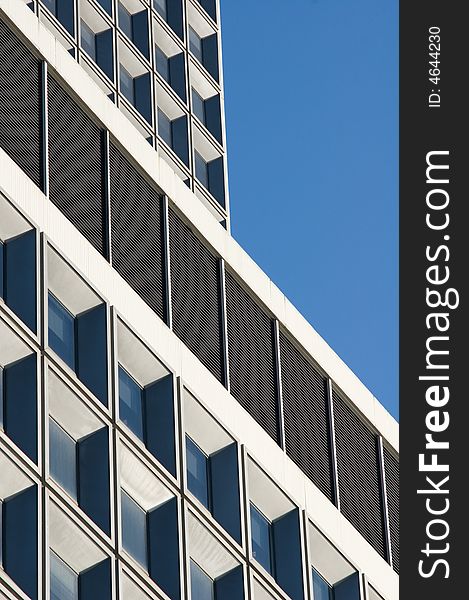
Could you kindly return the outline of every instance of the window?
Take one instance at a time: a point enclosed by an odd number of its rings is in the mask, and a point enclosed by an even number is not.
[[[169,60],[165,53],[157,46],[155,46],[155,53],[156,67],[157,71],[163,78],[166,82],[170,83]]]
[[[205,105],[204,101],[201,96],[197,93],[195,89],[192,89],[193,112],[204,125],[206,120],[205,117]]]
[[[120,2],[118,2],[118,23],[121,30],[132,40],[132,16],[125,6]]]
[[[56,13],[56,0],[43,0],[43,2],[48,9],[55,15]]]
[[[312,568],[313,590],[313,600],[333,600],[333,590],[331,586],[327,582],[314,568]]]
[[[146,515],[145,511],[123,490],[121,490],[121,507],[122,529],[122,544],[124,549],[141,565],[147,569],[147,538]]]
[[[75,320],[73,315],[49,292],[48,299],[48,340],[50,348],[55,351],[64,362],[74,370],[75,368]]]
[[[50,554],[50,600],[78,600],[78,575],[63,561],[51,549]]]
[[[250,509],[251,517],[251,530],[252,552],[253,557],[271,574],[274,575],[273,571],[272,556],[272,537],[271,524],[257,508],[251,503]]]
[[[122,94],[133,104],[135,104],[134,91],[134,84],[133,79],[129,72],[120,64],[120,89]]]
[[[166,20],[167,18],[167,0],[153,0],[153,4],[156,11]]]
[[[189,26],[189,49],[201,63],[203,59],[202,48],[202,41],[198,34]]]
[[[214,587],[212,579],[191,559],[190,564],[191,592],[191,600],[214,600]]]
[[[50,474],[55,481],[76,500],[77,498],[77,478],[76,455],[76,443],[60,426],[56,421],[50,418],[49,421],[49,466]]]
[[[119,413],[120,419],[139,439],[143,440],[144,433],[143,428],[143,390],[131,376],[119,365]]]
[[[209,185],[208,176],[208,166],[206,162],[199,153],[195,150],[195,171],[196,177],[199,181],[201,183],[208,189]]]
[[[158,109],[158,133],[161,138],[172,148],[172,130],[171,121],[164,112],[160,109]]]
[[[95,35],[92,29],[81,19],[81,45],[84,51],[96,62],[96,40]]]
[[[188,488],[201,503],[207,508],[209,508],[208,464],[208,458],[196,444],[192,440],[190,437],[186,436],[186,449],[187,471],[187,484]]]

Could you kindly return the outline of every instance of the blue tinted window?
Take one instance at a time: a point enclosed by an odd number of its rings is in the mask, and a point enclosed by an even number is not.
[[[204,101],[200,95],[193,89],[192,91],[193,109],[194,114],[196,115],[203,124],[205,124],[205,108]]]
[[[187,471],[187,482],[188,488],[198,499],[204,506],[209,507],[208,478],[208,458],[196,444],[190,438],[186,436],[186,449]]]
[[[212,579],[193,561],[191,559],[190,564],[191,592],[191,600],[213,600],[214,596],[214,587]]]
[[[50,600],[78,600],[78,575],[63,561],[52,551],[50,553]]]
[[[313,568],[312,570],[313,586],[313,600],[333,600],[333,591],[331,587],[323,577]]]
[[[166,0],[153,0],[153,4],[156,11],[166,20],[167,18],[167,9]]]
[[[139,563],[146,568],[147,566],[147,538],[146,515],[145,511],[125,492],[121,489],[122,538],[122,544],[124,549]]]
[[[77,480],[76,457],[76,443],[53,419],[49,419],[49,468],[51,477],[58,483],[75,499],[77,498]]]
[[[143,404],[142,400],[143,390],[131,376],[119,365],[119,414],[120,418],[139,439],[143,440]]]
[[[128,10],[123,6],[121,2],[118,2],[118,22],[119,26],[124,33],[132,40],[132,17]]]
[[[4,298],[4,246],[2,242],[0,240],[0,298]]]
[[[49,292],[48,313],[48,336],[49,346],[73,369],[75,369],[75,320],[73,315]]]
[[[129,72],[120,64],[120,88],[121,92],[133,105],[135,104],[134,83],[133,79]]]
[[[95,35],[91,28],[81,19],[81,45],[84,51],[96,62],[96,42]]]
[[[158,133],[161,138],[172,148],[172,134],[171,121],[164,112],[158,109]]]
[[[202,62],[202,41],[198,34],[189,26],[189,49],[200,62]]]
[[[43,0],[43,2],[48,9],[55,15],[56,13],[56,0]]]
[[[270,573],[273,574],[272,563],[272,545],[271,524],[251,502],[250,512],[251,514],[251,530],[252,552],[253,557]]]
[[[197,179],[208,189],[208,168],[207,164],[200,154],[195,150],[195,171]]]
[[[165,81],[170,82],[169,63],[169,59],[157,45],[155,48],[156,66],[157,72],[163,77]]]

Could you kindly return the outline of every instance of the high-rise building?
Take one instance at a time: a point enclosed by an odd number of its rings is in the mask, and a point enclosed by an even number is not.
[[[398,491],[398,427],[396,422],[230,236],[225,159],[219,6],[214,0],[0,0],[0,599],[77,600],[397,600],[398,594],[399,546]]]

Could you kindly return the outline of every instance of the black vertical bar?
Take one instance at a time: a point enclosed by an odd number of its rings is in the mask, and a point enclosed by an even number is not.
[[[467,67],[467,21],[462,3],[425,0],[425,2],[400,2],[400,314],[401,478],[400,483],[401,559],[400,580],[403,597],[421,597],[427,600],[458,597],[466,586],[467,526],[467,492],[464,488],[467,481],[467,408],[465,383],[467,366],[467,320],[463,319],[464,301],[467,297],[467,145],[468,134],[467,99],[464,92]],[[431,439],[443,445],[431,447]]]

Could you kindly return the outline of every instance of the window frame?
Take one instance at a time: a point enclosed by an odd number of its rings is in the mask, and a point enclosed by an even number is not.
[[[208,574],[193,558],[189,557],[190,567],[189,565],[190,575],[190,582],[191,600],[199,600],[199,598],[193,594],[193,582],[194,580],[192,576],[193,570],[197,570],[198,574],[200,574],[204,577],[207,582],[210,581],[210,589],[211,593],[210,598],[202,598],[202,600],[215,600],[215,582]]]
[[[120,488],[120,494],[121,516],[120,522],[121,536],[121,542],[122,548],[137,564],[147,572],[149,571],[149,548],[148,525],[148,514],[130,494],[121,487]],[[124,533],[125,529],[124,524],[124,517],[123,502],[122,500],[124,496],[134,505],[133,508],[135,508],[143,513],[144,529],[143,535],[144,545],[145,562],[143,563],[125,546],[124,537]]]
[[[211,487],[210,458],[195,441],[186,432],[185,437],[186,467],[186,480],[187,488],[192,495],[210,512],[212,512],[213,505],[212,500]],[[196,494],[194,490],[190,488],[189,479],[188,445],[191,445],[200,456],[203,457],[205,466],[205,481],[206,503]]]
[[[76,317],[49,289],[48,292],[48,300],[47,304],[48,312],[47,316],[48,320],[47,324],[48,334],[48,347],[55,352],[65,364],[75,372],[77,365],[77,346],[76,323]],[[50,336],[51,328],[50,324],[51,302],[52,298],[52,304],[59,308],[64,315],[69,318],[72,324],[72,342],[70,351],[72,356],[71,364],[66,360],[62,354],[57,351],[51,344],[51,334]],[[58,336],[56,336],[59,340]]]
[[[257,506],[250,499],[250,547],[252,558],[270,575],[276,580],[275,557],[275,549],[273,533],[273,524]],[[262,562],[254,555],[253,538],[252,526],[253,522],[253,514],[256,514],[260,521],[267,525],[268,533],[268,547],[269,569],[265,566],[264,562]]]

